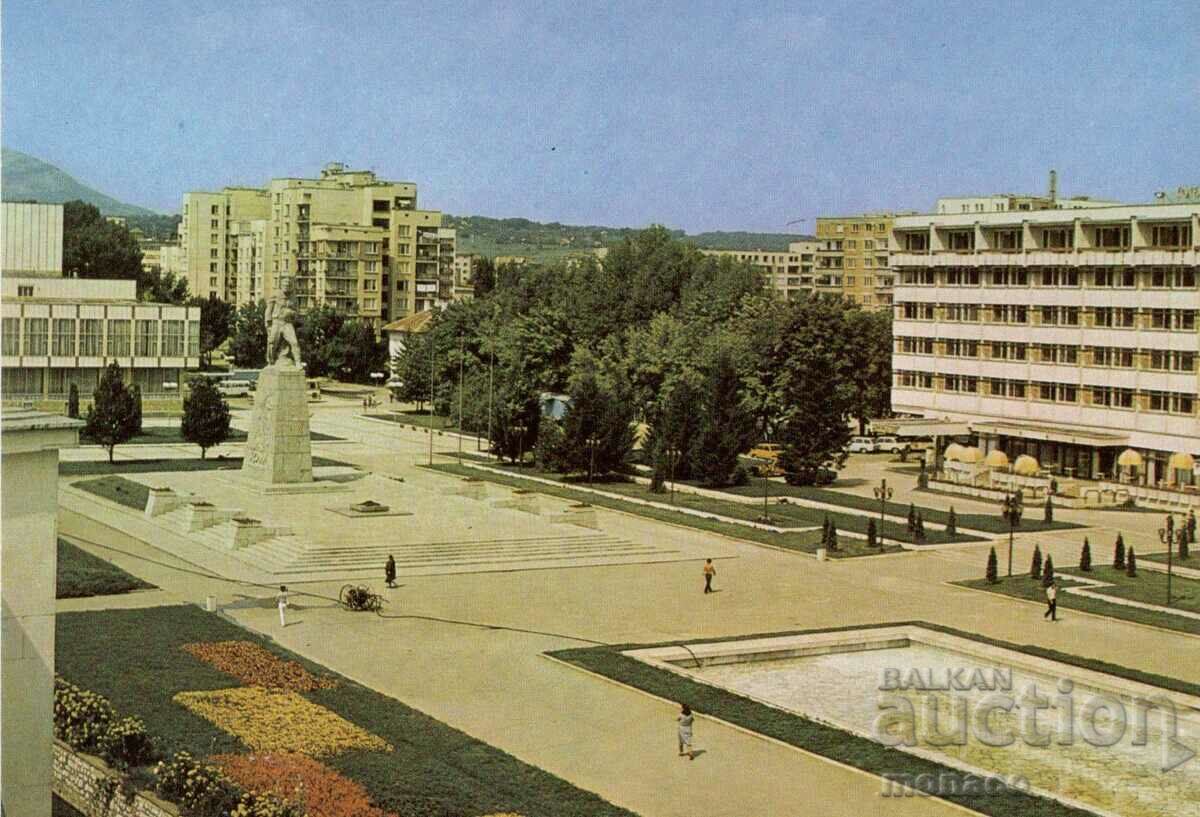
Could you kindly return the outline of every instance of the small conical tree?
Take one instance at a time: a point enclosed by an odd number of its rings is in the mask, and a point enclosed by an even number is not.
[[[230,413],[228,405],[209,378],[194,378],[191,383],[190,392],[184,399],[181,426],[181,435],[183,439],[198,445],[201,449],[202,459],[206,458],[207,448],[221,443],[227,438],[230,430]]]
[[[910,534],[915,534],[916,529],[917,513],[915,508],[915,504],[910,503],[907,519],[907,529]]]
[[[1133,546],[1128,549],[1126,564],[1126,575],[1130,577],[1136,577],[1137,573],[1136,568],[1136,556]]]
[[[137,423],[137,409],[129,389],[124,383],[119,365],[113,361],[105,370],[93,394],[93,402],[88,411],[84,434],[107,449],[110,464],[113,460],[115,446],[132,438],[139,430]]]
[[[952,505],[949,510],[945,530],[946,534],[952,537],[956,535],[957,531],[957,519],[955,510]]]
[[[1126,558],[1125,547],[1122,536],[1119,532],[1115,542],[1114,551],[1114,556],[1113,567],[1118,570],[1125,570],[1126,562]]]
[[[924,542],[926,538],[926,534],[922,514],[918,512],[916,519],[914,533],[915,540],[919,543]]]
[[[1054,519],[1053,505],[1050,497],[1048,495],[1044,507],[1044,521],[1047,523],[1052,523]]]
[[[878,535],[877,531],[876,524],[873,518],[869,518],[866,532],[867,540],[867,546],[870,548],[878,547],[878,543],[877,539]]]
[[[1083,572],[1091,572],[1092,568],[1092,560],[1090,548],[1090,544],[1086,536],[1083,542],[1080,558],[1079,569]]]
[[[830,552],[835,552],[839,551],[838,533],[835,525],[831,522],[829,530],[829,537],[827,545],[827,550]]]
[[[996,552],[994,547],[991,547],[987,561],[985,577],[989,584],[995,584],[998,580],[998,565]]]
[[[1177,535],[1178,553],[1180,560],[1188,560],[1190,555],[1189,546],[1189,536],[1186,528],[1181,528]]]
[[[1035,548],[1033,552],[1030,571],[1031,578],[1036,580],[1041,578],[1043,559],[1039,546],[1035,544]]]
[[[1054,581],[1055,575],[1052,556],[1047,555],[1044,564],[1042,576],[1042,587],[1049,587]]]
[[[79,418],[79,392],[76,383],[71,383],[69,387],[67,403],[67,416],[71,418]]]
[[[830,536],[830,532],[832,524],[828,515],[826,515],[823,521],[822,530],[821,545],[827,549]]]

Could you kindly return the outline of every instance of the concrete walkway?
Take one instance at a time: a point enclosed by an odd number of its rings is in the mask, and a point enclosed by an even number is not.
[[[319,662],[646,817],[713,817],[962,814],[955,806],[926,799],[880,799],[881,780],[705,718],[696,724],[697,746],[707,752],[691,763],[675,756],[674,719],[677,706],[550,661],[541,652],[586,643],[654,642],[917,618],[1018,643],[1028,643],[1200,683],[1195,638],[1066,611],[1057,624],[1043,622],[1041,608],[944,584],[982,575],[988,546],[823,562],[618,513],[606,513],[601,524],[606,533],[636,540],[669,537],[700,553],[719,546],[728,558],[718,564],[717,594],[702,595],[701,561],[407,578],[399,589],[388,591],[387,617],[348,613],[331,603],[337,584],[306,585],[288,628],[280,629],[268,589],[234,584],[206,576],[128,535],[69,513],[59,523],[87,549],[162,587],[163,598],[199,603],[211,593],[233,619]],[[427,436],[357,420],[351,409],[316,411],[313,428],[359,441],[339,446],[337,456],[379,473],[401,474],[426,457]],[[1035,540],[1062,565],[1074,563],[1083,531],[1065,536],[1040,536]],[[1016,540],[1014,569],[1025,571],[1035,539]],[[1142,534],[1125,527],[1127,543]],[[1088,531],[1098,555],[1099,532]]]

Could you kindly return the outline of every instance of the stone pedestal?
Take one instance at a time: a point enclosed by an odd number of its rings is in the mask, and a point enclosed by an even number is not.
[[[264,487],[313,483],[307,390],[304,371],[293,364],[282,361],[263,369],[258,379],[252,416],[242,468],[242,477]]]

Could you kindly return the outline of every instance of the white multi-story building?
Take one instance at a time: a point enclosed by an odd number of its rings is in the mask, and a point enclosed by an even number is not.
[[[815,291],[814,268],[816,256],[820,243],[814,239],[790,243],[787,251],[703,249],[702,253],[717,257],[726,257],[755,266],[763,273],[765,283],[788,299],[799,297],[801,293],[811,293]]]
[[[896,273],[892,404],[898,413],[967,423],[985,453],[1000,449],[1010,461],[1023,454],[1034,457],[1045,471],[1091,480],[1119,476],[1147,485],[1194,483],[1193,458],[1200,459],[1200,382],[1196,363],[1200,357],[1200,203],[1177,203],[1032,210],[978,211],[896,216],[891,237],[891,260]]]

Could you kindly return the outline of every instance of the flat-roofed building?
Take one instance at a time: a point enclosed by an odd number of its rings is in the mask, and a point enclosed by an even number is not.
[[[986,453],[999,449],[1011,463],[1023,454],[1033,458],[1041,471],[1066,477],[1125,480],[1141,486],[1186,486],[1195,482],[1193,460],[1200,457],[1200,323],[1200,203],[1183,203],[896,216],[890,241],[891,261],[896,272],[892,406],[899,413],[967,422]]]
[[[892,302],[893,276],[889,259],[889,235],[894,214],[889,212],[839,217],[818,217],[817,222],[817,237],[819,244],[815,280],[816,292],[840,295],[864,308],[888,308]]]
[[[61,278],[19,277],[5,273],[0,281],[2,328],[0,335],[0,391],[6,404],[61,411],[71,384],[77,385],[82,403],[90,399],[103,369],[112,361],[119,363],[128,382],[138,385],[145,401],[178,408],[183,371],[199,366],[200,308],[137,301],[135,281]]]
[[[43,276],[62,277],[63,222],[63,206],[59,204],[47,204],[3,202],[0,208],[0,245],[2,249],[2,268],[5,274],[28,276]]]
[[[790,243],[787,251],[708,249],[701,249],[702,253],[716,257],[725,257],[753,265],[763,274],[766,285],[779,292],[787,299],[799,298],[803,294],[814,292],[815,266],[819,243],[815,240],[803,240]]]

